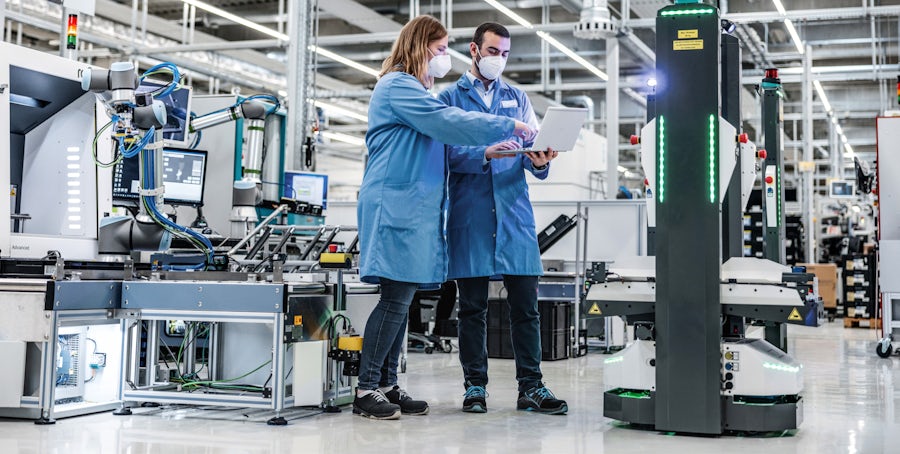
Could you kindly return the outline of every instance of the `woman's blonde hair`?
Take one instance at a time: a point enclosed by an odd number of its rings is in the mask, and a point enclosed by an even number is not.
[[[402,29],[397,39],[394,43],[390,55],[384,60],[379,77],[394,71],[403,71],[417,78],[425,85],[429,85],[427,66],[429,53],[428,46],[431,42],[449,36],[446,28],[434,17],[427,15],[420,15],[407,23]]]

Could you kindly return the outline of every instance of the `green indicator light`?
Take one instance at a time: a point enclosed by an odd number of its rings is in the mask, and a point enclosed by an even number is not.
[[[782,210],[782,199],[780,189],[780,169],[776,165],[776,174],[775,187],[777,202],[777,213],[776,224],[779,228],[781,226]]]
[[[676,10],[664,11],[659,14],[662,16],[676,16],[695,15],[710,14],[714,13],[715,9],[687,9],[683,10]]]
[[[665,199],[665,121],[663,116],[659,116],[659,157],[658,186],[657,191],[659,203],[663,203]]]
[[[76,47],[77,41],[77,37],[73,35],[69,35],[68,37],[67,35],[67,48],[70,49],[75,49]]]
[[[716,194],[715,187],[716,180],[715,175],[716,168],[715,161],[716,163],[715,144],[715,116],[711,114],[709,117],[709,198],[711,203],[715,203]]]

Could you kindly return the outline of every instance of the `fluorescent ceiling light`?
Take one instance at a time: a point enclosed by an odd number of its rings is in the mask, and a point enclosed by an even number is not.
[[[835,127],[835,131],[839,136],[843,136],[843,132],[841,127],[838,123]]]
[[[850,155],[852,157],[854,156],[854,152],[852,146],[848,143],[844,143],[844,147],[846,154]]]
[[[848,144],[848,140],[846,136],[845,135],[841,135],[841,140],[843,144]]]
[[[529,29],[533,29],[533,25],[528,21],[511,10],[497,1],[495,0],[483,0],[487,3],[507,16],[514,21],[523,26]]]
[[[204,2],[197,0],[181,0],[186,4],[191,5],[208,12],[260,32],[267,35],[283,41],[290,41],[290,36],[233,14]],[[374,77],[378,77],[379,71],[346,58],[325,49],[315,46],[310,46],[310,50],[314,51],[320,55],[366,73]]]
[[[826,96],[820,81],[817,78],[813,83],[820,99],[825,109],[826,113],[829,113],[833,110]]]
[[[270,36],[285,41],[289,41],[289,36],[276,30],[266,27],[252,21],[243,18],[211,5],[198,0],[183,0],[184,3],[206,11],[213,14],[242,25]]]
[[[608,75],[594,65],[589,62],[549,34],[543,31],[537,31],[536,34],[545,41],[572,59],[606,82],[608,79]],[[484,1],[516,22],[529,29],[535,28],[532,24],[505,6],[501,4],[496,0],[484,0]]]
[[[785,15],[786,15],[786,13],[785,9],[780,0],[773,0],[774,5],[780,14]]]
[[[311,44],[310,49],[314,51],[320,55],[366,73],[377,78],[380,72],[370,67],[366,66],[328,50],[322,48]]]
[[[334,140],[358,146],[365,146],[365,140],[360,137],[342,133],[336,132],[325,131],[321,131],[320,134],[324,137]]]
[[[606,81],[610,78],[606,73],[585,59],[544,31],[537,31],[536,34],[548,43],[572,59],[603,80]]]
[[[833,117],[832,115],[831,122],[836,125],[838,124],[837,119],[834,115]]]
[[[627,168],[624,168],[626,167],[620,165],[620,166],[617,167],[617,170],[620,172],[627,172]]]
[[[366,123],[368,122],[367,116],[360,113],[347,108],[342,107],[317,100],[315,100],[314,105],[332,113],[356,119]]]
[[[805,50],[801,40],[798,33],[790,19],[785,19],[784,23],[797,49],[800,54],[804,54]]]

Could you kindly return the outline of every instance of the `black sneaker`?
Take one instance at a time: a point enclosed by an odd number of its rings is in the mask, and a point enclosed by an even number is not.
[[[420,400],[415,400],[407,394],[407,392],[398,386],[394,386],[392,389],[384,394],[390,403],[394,404],[399,406],[403,414],[412,415],[425,415],[428,413],[429,409],[427,402]]]
[[[353,413],[373,419],[386,420],[399,419],[401,415],[401,406],[390,403],[381,390],[375,390],[367,393],[362,397],[356,396],[353,403]]]
[[[467,388],[464,399],[462,410],[463,412],[480,413],[486,413],[487,409],[486,402],[487,393],[484,387],[475,385],[472,385]]]
[[[559,415],[566,414],[568,409],[566,401],[557,399],[549,389],[542,385],[531,388],[524,392],[520,392],[517,404],[517,410],[533,411],[541,413]]]

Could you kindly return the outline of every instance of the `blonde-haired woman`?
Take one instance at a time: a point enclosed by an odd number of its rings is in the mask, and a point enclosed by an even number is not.
[[[482,145],[497,142],[511,136],[529,137],[534,134],[528,125],[510,118],[470,112],[444,104],[429,93],[435,78],[443,77],[450,69],[447,31],[438,20],[430,16],[418,16],[404,26],[383,65],[380,79],[374,88],[369,107],[369,127],[366,137],[369,158],[359,195],[358,214],[360,245],[360,276],[363,281],[381,284],[381,299],[366,323],[358,386],[353,413],[376,419],[398,419],[401,414],[425,415],[428,411],[427,402],[412,399],[397,383],[397,369],[407,324],[409,307],[417,288],[434,288],[446,280],[448,259],[444,223],[447,194],[446,184],[447,162],[444,145]]]

